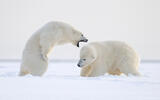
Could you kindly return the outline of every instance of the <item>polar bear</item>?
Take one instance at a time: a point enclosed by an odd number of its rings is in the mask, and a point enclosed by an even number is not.
[[[136,75],[140,75],[139,71],[138,73],[138,68],[140,61],[139,55],[135,52],[135,50],[125,43],[120,41],[106,41],[102,42],[96,42],[90,43],[85,46],[81,48],[80,53],[80,59],[77,65],[77,66],[82,68],[81,71],[80,75],[86,77],[94,77],[98,76],[103,75],[106,73],[114,75],[119,75],[122,73],[124,73],[126,75],[131,74]]]
[[[33,34],[27,42],[23,51],[22,61],[19,75],[22,76],[27,75],[25,74],[30,74],[34,76],[42,76],[45,72],[47,70],[48,64],[48,55],[52,48],[57,45],[61,45],[67,43],[71,43],[76,46],[79,47],[79,43],[81,42],[85,42],[89,41],[84,37],[82,33],[74,28],[70,25],[62,22],[58,22],[52,21],[54,22],[50,22],[45,25]]]

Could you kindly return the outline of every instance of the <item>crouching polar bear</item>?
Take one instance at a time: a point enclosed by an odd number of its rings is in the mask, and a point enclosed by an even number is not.
[[[124,42],[114,41],[107,41],[105,42],[97,42],[91,43],[83,47],[82,48],[80,52],[80,59],[77,65],[78,66],[82,68],[81,71],[80,75],[86,77],[93,77],[103,75],[106,73],[108,73],[114,75],[119,75],[122,73],[127,74],[125,75],[131,74],[136,75],[140,75],[138,71],[138,67],[140,62],[140,59],[138,55],[133,48],[132,48],[125,43]]]
[[[31,37],[27,42],[25,47],[23,53],[22,61],[19,75],[22,76],[27,75],[25,74],[30,74],[36,76],[42,76],[45,72],[47,70],[48,64],[48,54],[55,45],[59,45],[67,43],[71,43],[76,46],[79,47],[79,42],[87,42],[88,40],[84,37],[82,33],[75,29],[71,26],[65,23],[61,22],[49,22],[31,36]]]

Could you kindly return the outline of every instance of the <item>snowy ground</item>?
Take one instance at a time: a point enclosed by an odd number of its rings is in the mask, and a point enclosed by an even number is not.
[[[130,76],[128,77],[124,75],[118,76],[107,75],[99,77],[92,78],[88,78],[80,77],[79,74],[80,69],[76,66],[76,62],[66,62],[50,63],[48,70],[44,76],[42,77],[34,77],[30,75],[23,77],[19,77],[17,76],[19,69],[20,62],[0,62],[0,100],[160,100],[160,63],[141,63],[140,68],[140,72],[141,72],[143,76],[142,77],[138,77]]]

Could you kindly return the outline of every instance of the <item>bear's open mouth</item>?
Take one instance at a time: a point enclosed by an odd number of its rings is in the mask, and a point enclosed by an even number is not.
[[[83,39],[85,40],[81,40],[77,42],[77,47],[79,47],[80,42],[88,42],[88,39]]]

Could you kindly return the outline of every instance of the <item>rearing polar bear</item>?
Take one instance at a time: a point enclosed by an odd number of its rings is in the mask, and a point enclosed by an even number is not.
[[[47,70],[48,64],[48,55],[49,53],[55,45],[59,45],[67,43],[71,43],[76,46],[79,47],[79,42],[86,42],[89,40],[85,38],[81,32],[75,29],[70,25],[62,22],[49,22],[31,36],[29,40],[27,42],[24,50],[23,53],[22,61],[19,75],[22,76],[27,75],[25,74],[30,74],[36,76],[42,76],[45,72]]]

